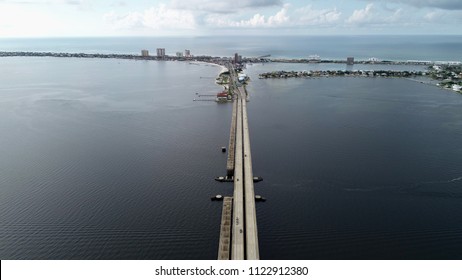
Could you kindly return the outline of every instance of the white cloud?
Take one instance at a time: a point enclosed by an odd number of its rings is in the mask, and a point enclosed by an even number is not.
[[[127,6],[127,2],[123,1],[115,1],[117,2],[113,2],[111,5],[111,6],[116,7],[122,7]]]
[[[288,15],[287,15],[289,7],[289,6],[287,3],[281,10],[274,15],[269,17],[268,22],[268,26],[280,26],[285,24],[289,22],[290,19]]]
[[[103,15],[103,19],[106,23],[110,25],[115,29],[131,29],[137,27],[142,27],[143,17],[141,13],[136,12],[132,12],[125,15],[119,15],[112,11]]]
[[[278,6],[282,6],[283,4],[281,0],[236,0],[232,1],[226,0],[191,0],[187,1],[179,0],[172,0],[171,5],[172,8],[185,10],[198,11],[209,13],[235,13],[243,9],[252,8],[258,8]]]
[[[180,10],[170,8],[163,4],[158,5],[160,6],[150,8],[142,12],[132,12],[122,15],[112,12],[106,13],[103,17],[104,21],[116,29],[130,29],[145,28],[159,30],[193,29],[196,28],[196,21],[194,16],[190,11]]]
[[[58,32],[62,31],[63,27],[59,21],[33,9],[28,9],[8,3],[4,4],[0,3],[0,36],[11,37],[48,36],[54,34],[54,32]]]
[[[345,22],[347,25],[357,27],[382,27],[380,28],[389,27],[395,27],[414,26],[419,25],[419,20],[413,15],[405,12],[402,8],[394,9],[377,10],[374,4],[370,3],[363,9],[355,10],[353,13]]]
[[[447,24],[449,23],[458,24],[462,23],[462,11],[453,11],[439,10],[435,10],[437,11],[432,11],[425,14],[424,16],[424,20],[429,23],[436,24]]]
[[[279,27],[287,25],[290,23],[290,18],[288,14],[289,5],[287,3],[282,9],[275,14],[266,18],[266,16],[259,13],[255,14],[249,19],[235,20],[229,18],[222,15],[210,15],[206,17],[205,22],[209,25],[213,27],[246,27],[255,28],[262,27],[266,28],[271,27]]]
[[[302,26],[323,25],[321,26],[331,25],[340,21],[342,13],[335,8],[333,9],[323,9],[317,10],[312,8],[312,6],[305,6],[307,7],[300,8],[295,11],[298,19],[296,24]]]
[[[390,23],[396,23],[403,22],[404,18],[406,17],[405,12],[402,8],[398,8],[400,9],[395,10],[392,15],[386,18],[386,21]]]
[[[403,4],[421,8],[424,7],[430,7],[448,10],[462,10],[462,1],[460,0],[364,0],[369,2],[374,1],[382,3],[390,2],[392,3]]]
[[[222,27],[247,27],[256,28],[260,27],[265,28],[290,27],[297,27],[312,26],[316,25],[321,26],[330,26],[340,22],[342,13],[335,8],[331,9],[322,9],[318,10],[308,6],[291,11],[291,5],[285,4],[277,13],[268,17],[259,13],[255,14],[248,19],[240,20],[233,20],[228,17],[224,17],[223,15],[210,15],[206,17],[206,23],[211,26]]]
[[[7,1],[0,1],[1,2],[17,4],[25,5],[29,5],[34,4],[34,5],[55,4],[60,4],[79,5],[89,5],[88,0],[22,0],[11,0]]]
[[[374,18],[374,6],[373,4],[369,4],[363,9],[355,10],[352,15],[348,18],[346,22],[350,24],[361,24],[371,22]]]
[[[66,4],[75,5],[82,5],[83,3],[83,1],[81,0],[67,0],[63,1],[60,2],[63,2]]]
[[[235,26],[244,27],[262,27],[266,25],[267,25],[265,18],[265,16],[259,14],[255,14],[251,19],[247,20],[241,20],[241,21],[234,24]]]

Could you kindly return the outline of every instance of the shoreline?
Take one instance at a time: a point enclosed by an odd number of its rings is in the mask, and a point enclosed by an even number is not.
[[[445,89],[462,94],[462,90],[457,90],[451,87],[454,85],[458,85],[462,84],[462,80],[455,75],[451,79],[451,83],[448,88],[446,84],[434,83],[429,81],[437,81],[439,80],[432,77],[434,73],[427,71],[408,71],[386,70],[372,70],[368,71],[356,70],[352,71],[344,70],[323,70],[321,71],[276,71],[263,73],[259,74],[259,79],[281,79],[302,78],[306,79],[325,78],[347,77],[362,78],[401,78],[412,81]],[[428,81],[415,79],[415,77],[428,77]]]
[[[407,71],[385,70],[376,70],[362,71],[356,70],[350,71],[346,70],[300,71],[277,71],[258,74],[260,79],[296,78],[327,77],[346,77],[350,76],[357,77],[397,77],[406,78],[420,76],[431,76],[430,74],[435,74],[438,78],[432,77],[433,80],[443,80],[443,84],[437,86],[443,88],[454,86],[462,86],[462,72],[460,73],[462,62],[458,61],[439,61],[435,62],[429,61],[423,61],[409,60],[405,61],[355,61],[354,64],[396,65],[408,65],[431,66],[436,70],[436,74],[430,71]],[[221,69],[216,78],[215,83],[223,86],[226,91],[226,86],[218,83],[223,73],[229,71],[225,65],[232,62],[234,58],[228,57],[218,57],[204,56],[186,57],[166,56],[162,57],[152,56],[146,56],[130,54],[97,54],[75,53],[47,52],[10,52],[0,51],[0,58],[5,57],[45,57],[68,58],[99,58],[137,60],[166,61],[175,61],[201,64],[203,63],[210,66],[219,66]],[[346,60],[318,60],[314,61],[309,59],[273,59],[251,58],[244,58],[241,65],[256,63],[293,63],[316,64],[348,64]],[[452,72],[452,76],[449,81],[439,74],[438,68],[448,68],[457,69],[459,74]],[[462,93],[462,90],[452,90],[458,93]]]
[[[123,59],[144,60],[167,61],[203,62],[222,66],[225,64],[233,61],[233,57],[218,57],[203,55],[191,57],[180,57],[167,55],[163,57],[151,56],[144,56],[136,54],[119,54],[81,53],[57,52],[35,52],[13,51],[0,51],[0,57],[52,57],[65,58],[69,57],[74,58],[104,58]],[[242,60],[242,64],[260,63],[289,63],[312,64],[347,64],[347,60],[338,60],[334,59],[322,60],[317,60],[302,58],[262,58],[244,57]],[[425,66],[436,65],[462,65],[462,61],[438,61],[416,60],[372,60],[355,60],[354,64],[388,65],[421,65]]]

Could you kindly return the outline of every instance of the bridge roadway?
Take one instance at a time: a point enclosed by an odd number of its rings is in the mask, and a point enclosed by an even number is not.
[[[230,71],[237,99],[233,102],[237,102],[236,111],[235,149],[234,164],[234,189],[233,198],[231,242],[231,259],[236,260],[241,260],[246,259],[251,260],[255,260],[259,259],[258,235],[256,218],[255,199],[253,177],[248,121],[246,103],[246,98],[242,88],[237,86],[234,68]]]
[[[242,126],[242,104],[240,101],[241,97],[237,99],[237,121],[236,126],[235,157],[234,180],[233,207],[233,212],[232,235],[231,239],[232,243],[231,250],[231,259],[236,260],[243,260],[245,256],[244,243],[244,193],[243,163]]]
[[[245,209],[245,222],[246,244],[246,259],[251,260],[255,260],[259,259],[258,235],[256,217],[255,196],[254,189],[253,174],[251,154],[248,121],[246,103],[247,103],[246,98],[239,87],[240,99],[242,103],[243,139],[244,169],[244,187]]]

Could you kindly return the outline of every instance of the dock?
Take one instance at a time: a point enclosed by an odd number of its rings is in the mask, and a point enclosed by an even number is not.
[[[233,108],[231,121],[230,134],[227,162],[227,177],[231,178],[234,174],[235,149],[236,129],[237,115],[236,117],[237,111],[237,101],[238,100],[234,99],[233,104]]]
[[[223,202],[222,217],[221,221],[219,245],[218,260],[229,260],[230,256],[231,228],[232,206],[232,197],[224,197]]]

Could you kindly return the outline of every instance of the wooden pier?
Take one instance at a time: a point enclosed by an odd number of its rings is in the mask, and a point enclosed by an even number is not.
[[[232,197],[224,197],[223,202],[222,216],[221,223],[220,234],[219,247],[218,256],[218,260],[230,260],[231,242],[231,228],[232,206]]]
[[[234,99],[233,104],[232,118],[231,120],[230,135],[228,151],[227,164],[227,177],[231,178],[234,174],[235,149],[236,132],[237,112],[237,101],[238,100]]]

